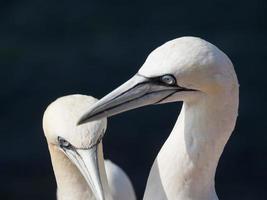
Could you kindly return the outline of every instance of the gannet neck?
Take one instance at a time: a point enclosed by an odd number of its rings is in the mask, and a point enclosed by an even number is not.
[[[237,116],[238,108],[238,88],[234,88],[229,91],[217,96],[211,96],[204,94],[198,101],[192,102],[185,102],[177,121],[169,137],[160,151],[154,163],[148,179],[147,185],[144,197],[145,200],[153,199],[184,200],[217,200],[218,198],[215,191],[214,180],[217,165],[225,145],[234,128]]]
[[[54,173],[56,178],[57,186],[57,199],[60,200],[96,200],[93,194],[86,181],[80,172],[74,164],[54,145],[48,144],[49,149],[51,157]],[[104,161],[102,149],[102,144],[98,144],[101,145],[101,151],[99,155],[99,161],[100,165],[99,165],[102,184],[103,184],[103,189],[105,192],[105,200],[113,200],[110,194],[109,189],[107,178],[104,165]]]

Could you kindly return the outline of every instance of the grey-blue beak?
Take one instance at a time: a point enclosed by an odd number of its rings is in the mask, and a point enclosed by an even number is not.
[[[148,78],[138,74],[136,75],[119,87],[101,99],[92,106],[80,119],[77,124],[79,125],[87,122],[92,121],[99,119],[103,117],[108,117],[130,110],[140,107],[153,104],[157,104],[168,98],[174,94],[179,91],[184,91],[185,88],[180,87],[175,84],[169,85],[161,82],[159,77],[152,78]]]

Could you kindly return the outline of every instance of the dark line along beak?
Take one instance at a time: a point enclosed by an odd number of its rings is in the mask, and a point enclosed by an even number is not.
[[[71,149],[61,148],[61,149],[65,154],[76,166],[78,168],[90,187],[97,200],[105,200],[105,195],[102,184],[100,171],[99,164],[99,156],[104,156],[98,154],[101,153],[100,148],[102,148],[101,146],[101,142],[88,149],[78,149],[74,147],[70,148]]]
[[[103,117],[107,117],[111,116],[133,109],[144,106],[153,104],[157,104],[161,102],[171,96],[177,92],[188,90],[176,85],[169,85],[165,84],[160,81],[160,77],[152,78],[148,78],[138,74],[136,75],[119,87],[101,99],[96,103],[82,116],[77,124],[79,125],[87,122],[92,121],[99,119]]]

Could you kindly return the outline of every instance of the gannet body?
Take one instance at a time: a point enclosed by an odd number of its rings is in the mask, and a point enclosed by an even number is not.
[[[104,117],[112,116],[122,112],[143,106],[159,104],[171,102],[183,101],[182,109],[177,121],[170,135],[161,149],[154,162],[148,179],[144,196],[144,200],[216,200],[218,199],[215,189],[214,179],[217,165],[226,143],[233,131],[238,113],[239,91],[239,86],[233,65],[228,57],[220,50],[215,46],[208,42],[199,38],[193,37],[182,37],[168,42],[157,48],[150,54],[145,62],[136,75],[128,81],[104,97],[91,107],[85,113],[77,123],[81,124]]]

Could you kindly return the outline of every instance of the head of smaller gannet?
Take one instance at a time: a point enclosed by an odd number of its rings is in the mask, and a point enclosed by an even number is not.
[[[95,98],[83,95],[68,95],[60,98],[50,104],[44,114],[43,121],[43,128],[49,145],[53,145],[65,155],[79,170],[87,182],[96,199],[101,200],[105,200],[105,192],[103,183],[103,164],[101,160],[103,160],[102,147],[101,141],[106,129],[107,122],[106,118],[80,126],[76,126],[77,121],[83,112],[83,110],[97,101]]]
[[[58,99],[49,105],[44,114],[43,121],[43,126],[46,138],[49,143],[57,146],[62,145],[71,145],[80,148],[84,149],[89,148],[98,143],[100,138],[102,139],[106,129],[107,124],[107,120],[104,118],[100,120],[96,121],[80,126],[76,126],[77,121],[85,109],[93,104],[98,100],[95,98],[83,95],[68,95],[70,96],[65,96]]]

